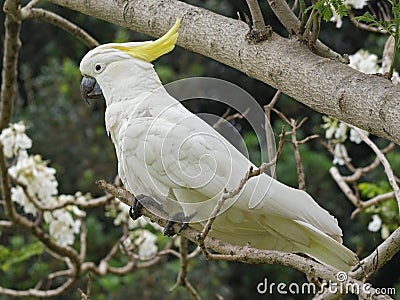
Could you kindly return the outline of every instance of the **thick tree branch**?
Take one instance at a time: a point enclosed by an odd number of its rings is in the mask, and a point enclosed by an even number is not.
[[[312,52],[304,45],[295,40],[282,38],[274,33],[267,41],[254,45],[249,45],[244,38],[248,30],[247,25],[242,21],[231,19],[180,1],[168,1],[146,0],[125,2],[106,0],[93,1],[79,0],[49,0],[50,2],[138,31],[154,36],[160,36],[169,29],[178,17],[182,17],[182,22],[178,44],[187,49],[209,57],[239,70],[280,90],[290,96],[318,111],[357,126],[379,136],[387,138],[400,144],[400,136],[397,129],[400,128],[400,87],[395,86],[385,78],[361,73],[336,60],[322,58]]]
[[[3,9],[6,14],[5,21],[5,31],[4,48],[3,61],[2,80],[0,96],[0,131],[7,127],[11,120],[13,108],[13,103],[17,86],[17,73],[18,57],[21,44],[19,37],[21,27],[20,12],[20,1],[5,0]]]

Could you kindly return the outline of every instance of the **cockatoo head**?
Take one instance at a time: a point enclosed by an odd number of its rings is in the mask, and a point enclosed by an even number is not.
[[[104,92],[109,89],[111,84],[120,83],[123,76],[133,76],[139,67],[140,71],[153,70],[151,62],[163,55],[173,50],[178,36],[177,31],[180,25],[180,19],[177,19],[175,25],[162,37],[154,41],[119,43],[112,43],[101,45],[89,51],[82,59],[80,65],[80,70],[83,77],[81,84],[81,94],[84,100],[101,98]],[[140,76],[147,76],[143,72]]]

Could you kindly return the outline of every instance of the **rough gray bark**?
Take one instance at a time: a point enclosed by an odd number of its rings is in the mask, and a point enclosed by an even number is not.
[[[209,57],[239,70],[250,76],[274,87],[317,111],[339,119],[400,144],[400,87],[395,86],[387,79],[374,75],[366,75],[355,70],[340,62],[318,56],[296,40],[283,38],[275,34],[269,39],[257,45],[249,45],[244,38],[249,28],[244,22],[236,20],[175,0],[139,0],[133,1],[113,0],[47,0],[56,4],[153,36],[159,36],[166,32],[178,17],[183,18],[177,45]]]

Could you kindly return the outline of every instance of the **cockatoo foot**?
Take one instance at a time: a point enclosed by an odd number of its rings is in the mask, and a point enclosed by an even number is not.
[[[140,196],[135,197],[133,201],[129,210],[129,215],[133,221],[139,218],[142,214],[142,210],[143,206],[140,202],[140,199],[146,196],[143,195],[138,195]]]
[[[181,224],[177,233],[179,233],[183,230],[188,227],[189,223],[189,221],[193,218],[195,214],[193,214],[189,216],[185,216],[183,212],[180,212],[173,215],[172,220],[167,220],[166,224],[162,233],[166,236],[172,237],[176,234],[174,229],[173,226],[175,224]],[[171,221],[173,220],[181,220],[184,222]]]
[[[154,213],[160,212],[165,214],[165,212],[162,207],[162,205],[151,197],[141,194],[137,196],[136,196],[132,202],[129,212],[130,217],[134,220],[135,220],[141,216],[142,216],[142,208],[145,207]],[[155,211],[152,210],[154,209]]]

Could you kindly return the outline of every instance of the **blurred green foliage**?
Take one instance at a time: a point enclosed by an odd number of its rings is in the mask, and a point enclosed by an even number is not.
[[[39,153],[57,169],[57,178],[61,184],[59,190],[63,193],[73,193],[78,190],[96,195],[102,194],[94,184],[95,180],[103,178],[111,182],[116,174],[116,160],[112,144],[105,131],[104,124],[104,102],[94,102],[88,105],[81,99],[79,89],[80,75],[78,67],[80,59],[89,50],[73,37],[50,25],[35,21],[26,21],[23,25],[18,94],[13,117],[15,121],[23,119],[29,126],[28,134],[34,141],[31,153]],[[282,266],[256,265],[206,261],[201,255],[189,263],[189,278],[205,299],[215,299],[217,294],[229,299],[253,299],[263,298],[256,291],[257,284],[266,278],[275,282],[305,282],[306,278],[301,273]],[[381,240],[366,230],[371,212],[361,215],[354,220],[350,220],[351,206],[330,177],[328,172],[332,158],[316,140],[300,148],[306,178],[307,190],[321,205],[335,215],[344,231],[345,242],[350,248],[358,250],[362,257],[368,254]],[[174,285],[180,264],[176,258],[164,258],[160,265],[147,269],[138,269],[123,277],[113,275],[93,276],[93,299],[188,299],[187,292],[180,287],[172,293],[167,292]],[[33,286],[37,280],[61,268],[58,264],[52,265],[53,260],[46,255],[38,242],[29,240],[22,232],[12,232],[5,229],[0,235],[0,285],[8,287],[28,288]],[[236,84],[250,92],[261,105],[268,104],[275,90],[250,78],[238,71],[206,58],[177,47],[173,52],[155,62],[155,67],[163,83],[186,77],[206,76],[224,79]],[[340,53],[352,53],[365,46],[380,54],[384,40],[382,36],[369,34],[354,27],[345,19],[343,29],[337,30],[332,23],[322,24],[321,39]],[[105,217],[103,210],[90,210],[85,221],[88,232],[88,259],[98,262],[109,250],[121,233],[119,228],[113,225],[112,219]],[[144,40],[149,37],[49,4],[41,4],[81,26],[102,43],[115,41]],[[320,127],[321,116],[303,105],[283,95],[277,107],[288,116],[300,120],[304,117],[310,118],[298,132],[299,139],[313,133],[323,133]],[[277,165],[277,177],[281,182],[297,187],[297,178],[293,150],[290,144],[285,144]],[[245,1],[209,0],[188,2],[237,19],[236,13],[249,14]],[[397,285],[399,291],[400,274],[389,267],[382,270],[371,282],[381,287]],[[360,186],[360,190],[369,193],[379,193],[386,187],[371,182],[379,182],[383,179],[381,170],[368,175],[368,182]],[[371,152],[366,148],[355,146],[348,149],[356,163],[371,161]],[[287,35],[267,5],[267,1],[261,1],[264,17],[280,34]],[[243,132],[252,160],[258,164],[260,158],[253,134]],[[56,299],[79,299],[78,287],[85,289],[87,278],[82,278],[78,284],[65,295]],[[270,295],[274,299],[308,299],[309,295],[288,296]],[[273,127],[276,134],[280,133],[283,123],[273,115]],[[398,171],[400,159],[397,151],[388,156]],[[398,254],[391,265],[400,264]],[[111,262],[116,265],[123,263],[124,258]],[[201,110],[214,110],[209,107],[197,107]],[[225,112],[219,108],[218,116]]]

